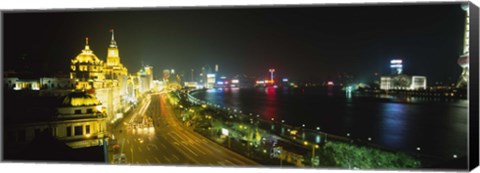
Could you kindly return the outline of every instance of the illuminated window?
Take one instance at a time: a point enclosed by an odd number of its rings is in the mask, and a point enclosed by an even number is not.
[[[72,136],[72,131],[71,126],[67,126],[66,128],[67,134],[67,136]]]
[[[82,135],[83,135],[83,126],[75,126],[74,128],[75,136]]]
[[[85,126],[86,130],[85,129],[86,134],[90,134],[90,125],[87,125]]]

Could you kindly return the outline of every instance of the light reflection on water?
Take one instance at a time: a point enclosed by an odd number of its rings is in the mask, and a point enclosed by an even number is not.
[[[392,146],[397,145],[403,146],[405,141],[404,139],[405,133],[406,128],[405,123],[407,116],[412,116],[407,113],[409,108],[403,104],[399,103],[384,103],[383,106],[381,117],[382,120],[381,129],[383,132],[381,137],[382,143],[386,143]]]
[[[437,98],[406,97],[381,96],[369,97],[359,97],[355,95],[333,93],[327,90],[309,90],[305,89],[293,90],[258,88],[256,89],[240,89],[220,90],[195,93],[195,97],[217,104],[250,113],[266,120],[273,118],[277,121],[285,120],[285,124],[301,127],[303,123],[308,128],[320,127],[323,131],[345,137],[348,132],[351,138],[364,140],[371,137],[372,142],[392,148],[410,151],[421,145],[423,152],[436,155],[451,155],[451,153],[466,154],[468,100],[441,99]]]

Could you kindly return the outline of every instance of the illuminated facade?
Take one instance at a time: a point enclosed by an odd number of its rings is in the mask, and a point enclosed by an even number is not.
[[[45,77],[33,79],[25,79],[17,77],[7,77],[9,78],[4,78],[5,84],[5,88],[9,89],[18,90],[42,90],[63,89],[73,89],[75,81],[73,79],[67,78],[49,77]]]
[[[392,81],[391,77],[387,76],[382,76],[380,80],[380,89],[383,90],[389,90],[393,88],[392,85]]]
[[[98,88],[103,88],[105,76],[103,72],[104,64],[103,66],[103,61],[98,58],[93,52],[90,48],[88,42],[88,36],[86,39],[86,43],[85,47],[79,55],[75,58],[71,60],[71,64],[70,77],[71,79],[75,79],[76,84],[75,85],[76,90],[88,90]]]
[[[53,132],[56,136],[59,139],[66,142],[66,144],[73,148],[78,148],[102,145],[107,129],[105,121],[107,117],[104,111],[105,111],[100,102],[95,96],[84,92],[73,92],[65,97],[62,102],[61,106],[57,108],[58,114],[56,118],[63,121],[63,123],[59,124],[53,128]]]
[[[112,34],[112,36],[110,44],[108,48],[107,59],[106,63],[104,65],[104,71],[106,82],[108,87],[116,87],[116,86],[120,87],[120,94],[122,94],[123,95],[126,91],[126,83],[128,71],[120,62],[119,50],[116,42],[114,39],[114,32],[115,31],[111,30]]]
[[[128,79],[128,71],[120,62],[119,50],[116,42],[114,39],[114,34],[112,29],[112,38],[107,51],[106,64],[96,56],[90,48],[88,44],[88,37],[86,40],[86,47],[76,58],[71,61],[71,71],[70,78],[75,80],[75,90],[86,90],[95,94],[96,98],[106,107],[107,120],[109,121],[113,119],[113,115],[119,113],[123,113],[124,105],[128,104],[128,99],[126,98]]]
[[[468,86],[469,72],[469,8],[468,4],[461,5],[463,10],[466,11],[465,27],[464,34],[464,40],[463,53],[460,57],[457,62],[461,67],[462,68],[462,72],[457,83],[456,87],[459,88],[465,88]]]
[[[162,74],[163,81],[164,83],[168,83],[170,78],[170,70],[166,69],[164,69],[162,73],[163,75]]]
[[[9,77],[11,78],[6,78],[4,79],[6,88],[16,90],[40,90],[41,85],[40,80],[36,79],[20,79],[17,77]]]
[[[423,89],[427,89],[426,81],[427,81],[426,77],[424,76],[412,76],[411,85],[410,89],[413,90]]]
[[[38,120],[40,121],[31,121],[23,123],[7,124],[11,127],[6,128],[6,142],[9,147],[21,147],[33,141],[36,137],[40,137],[42,133],[47,133],[52,136],[73,148],[80,148],[103,145],[103,138],[105,137],[106,129],[106,122],[105,124],[106,115],[102,109],[101,104],[95,97],[96,96],[80,91],[72,92],[62,98],[60,103],[55,112],[36,112],[42,115],[35,115],[38,116],[48,117]],[[30,112],[26,114],[22,116],[30,116]]]
[[[415,76],[399,75],[396,75],[392,76],[382,76],[380,80],[380,89],[383,90],[413,90],[426,89],[427,87],[427,78],[424,76]]]
[[[214,74],[209,74],[205,75],[207,76],[207,81],[205,85],[205,88],[213,88],[215,86],[216,80],[216,75]]]
[[[138,73],[137,71],[139,90],[140,94],[142,94],[149,91],[153,88],[153,67],[149,66],[144,66]]]
[[[403,74],[402,75],[403,69],[402,60],[398,59],[395,59],[390,61],[390,66],[392,73],[392,75],[388,76],[381,76],[380,79],[380,89],[383,90],[412,90],[427,89],[427,78],[424,76],[410,76]]]

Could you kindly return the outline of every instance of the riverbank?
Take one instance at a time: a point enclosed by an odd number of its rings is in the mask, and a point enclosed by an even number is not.
[[[253,115],[247,115],[239,111],[221,107],[197,99],[186,93],[179,92],[171,95],[179,99],[172,103],[177,104],[179,117],[178,118],[190,127],[204,136],[248,157],[265,162],[268,165],[272,165],[288,164],[301,167],[324,167],[358,169],[382,169],[418,168],[422,166],[420,161],[417,157],[410,154],[373,147],[366,142],[362,141],[357,141],[343,137],[332,135],[319,131],[312,132],[302,128],[290,126],[273,121],[265,121]],[[308,136],[315,136],[320,140],[311,140]],[[297,135],[292,135],[294,131]]]

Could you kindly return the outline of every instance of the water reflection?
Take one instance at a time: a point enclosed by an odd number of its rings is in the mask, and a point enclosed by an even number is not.
[[[408,111],[409,107],[404,104],[398,103],[384,103],[383,106],[381,115],[381,130],[380,135],[382,142],[390,145],[403,146],[405,141],[404,138],[404,133],[406,129],[405,122],[407,117],[409,116]]]
[[[322,127],[321,131],[341,136],[351,133],[350,137],[365,140],[371,137],[373,142],[394,149],[416,150],[416,146],[422,146],[422,153],[446,155],[467,153],[468,100],[461,100],[438,98],[408,97],[396,97],[389,95],[377,95],[373,97],[350,95],[345,93],[329,95],[326,89],[308,89],[301,88],[286,92],[280,88],[264,88],[231,90],[227,92],[223,90],[200,92],[193,95],[202,100],[228,107],[235,105],[236,109],[251,113],[252,118],[260,117],[270,122],[272,117],[278,122],[285,120],[288,124],[300,127],[304,124],[314,130],[318,127]],[[312,140],[317,141],[316,137],[312,136]],[[324,141],[328,138],[322,136]],[[290,129],[286,129],[287,135]]]
[[[276,89],[272,86],[268,86],[270,87],[265,87],[266,100],[263,113],[263,117],[268,119],[275,118],[276,118],[278,108],[277,105],[278,104],[277,100],[277,96]]]

